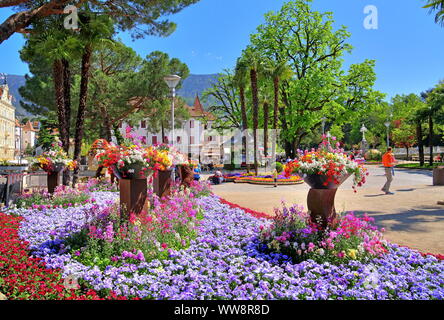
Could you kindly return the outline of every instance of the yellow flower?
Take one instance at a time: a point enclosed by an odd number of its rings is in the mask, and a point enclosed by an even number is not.
[[[352,259],[356,259],[357,257],[357,250],[355,249],[349,249],[348,252],[348,256],[352,258]]]

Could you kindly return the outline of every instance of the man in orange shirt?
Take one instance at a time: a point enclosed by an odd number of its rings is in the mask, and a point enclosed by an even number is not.
[[[395,194],[389,191],[391,183],[393,179],[393,168],[396,161],[394,156],[392,152],[392,148],[390,146],[387,150],[387,152],[383,155],[382,160],[383,165],[385,169],[385,173],[387,180],[387,181],[381,190],[382,191],[386,193],[384,194]]]

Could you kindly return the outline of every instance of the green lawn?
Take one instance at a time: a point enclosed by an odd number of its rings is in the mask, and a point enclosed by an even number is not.
[[[444,163],[434,163],[431,167],[429,163],[426,163],[422,166],[421,167],[419,163],[409,163],[405,164],[400,164],[396,166],[396,168],[400,168],[417,169],[427,169],[431,170],[439,166],[444,166]]]

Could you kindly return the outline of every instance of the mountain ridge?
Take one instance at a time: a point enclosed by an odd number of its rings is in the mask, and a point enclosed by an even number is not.
[[[204,91],[208,90],[217,80],[220,74],[190,74],[183,82],[181,88],[177,90],[177,94],[185,100],[187,104],[192,105],[197,94],[201,98]],[[19,92],[19,88],[26,83],[25,76],[21,75],[6,74],[6,81],[10,89],[10,92],[13,97],[13,105],[16,109],[16,116],[22,117],[34,116],[28,112],[20,105],[20,101],[24,101]],[[208,109],[212,102],[211,100],[206,102],[201,100],[201,101],[205,109]]]

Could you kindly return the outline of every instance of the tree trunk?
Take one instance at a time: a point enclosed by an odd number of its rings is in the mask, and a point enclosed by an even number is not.
[[[115,123],[111,126],[113,126],[114,135],[116,138],[117,144],[119,145],[123,144],[124,140],[121,134],[119,128],[119,124],[117,123]]]
[[[406,156],[408,162],[409,159],[409,147],[406,147]]]
[[[84,122],[88,93],[88,84],[90,67],[92,52],[92,44],[87,44],[85,50],[82,57],[81,78],[79,100],[79,104],[76,123],[75,139],[74,156],[74,160],[80,162],[80,156],[82,144],[83,135],[84,131]],[[77,183],[79,168],[75,168],[73,176],[73,187]]]
[[[269,113],[269,106],[268,102],[264,102],[263,106],[264,118],[264,156],[267,157],[268,155],[268,131]]]
[[[421,121],[419,120],[417,120],[416,130],[416,134],[418,143],[418,148],[419,156],[420,166],[423,166],[425,161],[424,160],[424,152],[423,135]]]
[[[161,130],[162,138],[161,140],[164,145],[166,143],[165,136],[165,130],[164,125],[162,120],[161,125]]]
[[[258,110],[259,104],[258,97],[257,76],[257,72],[255,69],[251,69],[250,72],[250,76],[252,92],[253,108],[253,132],[254,138],[253,136],[254,144],[254,160],[255,174],[258,175],[258,169],[257,148],[257,139],[258,117]]]
[[[432,113],[430,113],[429,116],[429,150],[430,156],[429,163],[431,167],[433,164],[433,122]]]
[[[112,127],[109,116],[108,111],[107,111],[105,106],[101,104],[100,105],[100,110],[103,116],[104,120],[103,127],[104,125],[104,138],[108,141],[110,142],[112,139]]]
[[[274,83],[274,99],[273,120],[273,138],[272,151],[272,155],[275,159],[272,159],[272,163],[276,161],[276,152],[277,134],[278,120],[279,100],[279,78],[275,77],[273,81]]]
[[[247,139],[245,135],[248,128],[248,122],[246,109],[245,96],[245,88],[242,86],[239,87],[240,99],[241,110],[242,124],[242,128],[243,132],[242,139],[242,159],[245,159],[245,162],[247,167],[247,171],[249,174],[250,170],[250,166],[247,157]]]
[[[70,139],[70,133],[71,111],[71,74],[69,62],[65,59],[62,59],[63,71],[63,78],[64,100],[65,124],[67,135],[67,143],[64,149],[68,156],[69,155]],[[70,174],[68,170],[64,170],[62,177],[62,184],[66,186],[69,185]]]
[[[0,26],[0,44],[4,41],[8,39],[16,32],[24,29],[30,25],[32,21],[35,17],[45,17],[54,14],[54,8],[63,8],[70,0],[53,0],[46,3],[37,8],[24,11],[16,13],[7,18]],[[30,2],[28,1],[15,1],[18,2]]]

